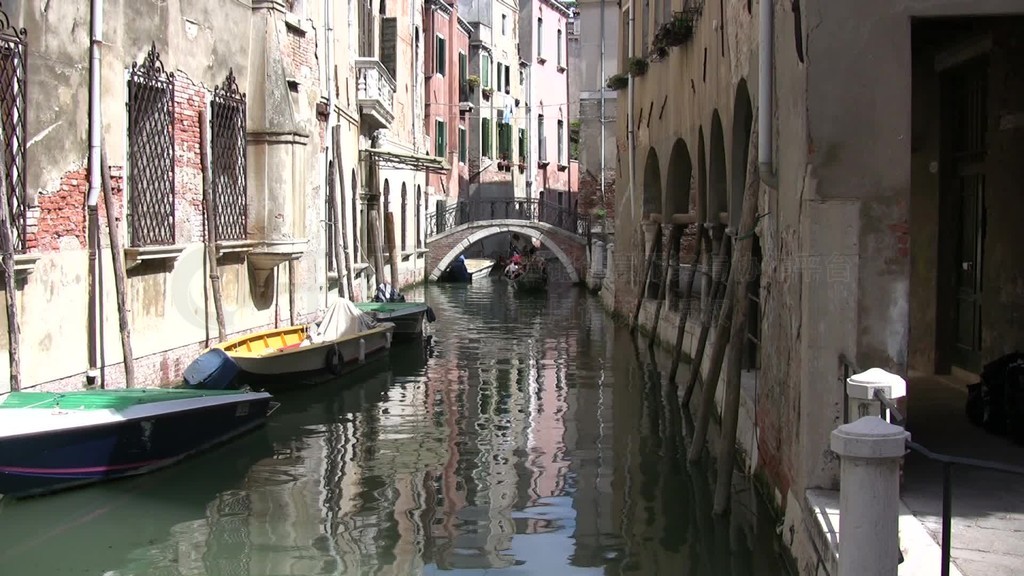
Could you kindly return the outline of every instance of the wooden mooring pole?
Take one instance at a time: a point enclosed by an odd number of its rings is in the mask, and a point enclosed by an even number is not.
[[[712,352],[709,358],[709,367],[707,377],[703,382],[702,397],[691,445],[689,449],[688,458],[691,462],[698,460],[704,447],[710,420],[711,414],[715,409],[715,398],[728,341],[735,289],[734,277],[737,272],[734,266],[730,265],[725,286],[725,294],[722,302],[723,306],[716,328]],[[695,362],[695,369],[699,371],[698,366]]]
[[[692,306],[693,287],[696,279],[705,238],[707,235],[702,224],[697,224],[697,242],[691,266],[692,270],[682,296],[682,309],[677,329],[672,361],[668,381],[674,384],[683,353],[683,348],[687,323]]]
[[[683,406],[688,406],[691,400],[698,380],[704,382],[702,374],[702,366],[711,327],[714,323],[713,313],[715,304],[723,293],[724,285],[721,276],[724,265],[715,270],[713,262],[718,256],[715,252],[710,251],[712,258],[712,267],[709,300],[709,304],[702,312],[701,327],[696,348],[691,363],[691,369],[681,402]],[[728,239],[719,249],[722,254],[729,254],[730,245]],[[708,232],[707,243],[710,249],[713,244]],[[726,261],[728,256],[721,260]]]
[[[347,218],[347,211],[344,199],[344,174],[342,158],[341,135],[341,125],[335,125],[332,130],[332,146],[334,157],[334,180],[335,184],[330,191],[333,197],[334,209],[332,218],[335,222],[336,258],[340,258],[344,264],[344,277],[339,277],[339,290],[343,297],[350,299],[355,299],[353,280],[353,272],[350,261],[346,226]],[[352,195],[358,194],[358,190],[351,190]],[[337,272],[342,273],[342,268],[339,264]]]
[[[668,228],[669,242],[662,251],[664,256],[662,266],[663,268],[657,297],[656,304],[651,331],[652,336],[648,343],[649,347],[653,348],[656,344],[662,309],[668,294],[668,286],[671,268],[668,257],[670,252],[670,247],[674,245],[678,251],[680,238],[677,232],[680,228],[678,225],[670,225]],[[663,229],[658,231],[664,233]]]
[[[753,276],[752,239],[757,221],[757,194],[759,187],[754,151],[752,149],[748,160],[747,181],[742,206],[739,229],[735,231],[733,273],[730,274],[733,290],[733,308],[731,320],[730,346],[726,368],[726,388],[723,402],[722,425],[722,437],[719,443],[718,458],[718,472],[713,513],[722,514],[728,509],[731,495],[731,481],[735,458],[741,388],[743,354],[748,318],[747,293]]]
[[[101,172],[102,188],[114,273],[114,280],[119,322],[119,330],[121,339],[126,387],[131,388],[135,386],[135,380],[134,359],[131,341],[130,310],[127,303],[126,273],[118,223],[116,218],[112,187],[112,182],[106,150],[105,143],[101,145]]]
[[[9,207],[5,197],[0,202],[0,252],[2,252],[2,261],[5,297],[6,297],[10,371],[10,386],[12,391],[21,390],[20,357],[20,328],[17,311],[13,245]]]
[[[209,277],[214,302],[216,319],[218,330],[218,341],[224,341],[226,337],[226,331],[221,294],[221,286],[216,251],[216,206],[212,184],[212,169],[208,152],[209,134],[209,126],[206,109],[201,109],[199,114],[200,132],[200,156],[202,169],[203,187],[203,200],[206,219],[206,256],[209,268]],[[208,323],[209,319],[204,317],[204,323]]]
[[[661,224],[659,223],[655,231],[655,235],[651,243],[651,247],[646,259],[645,270],[640,284],[640,288],[637,295],[637,299],[633,315],[630,321],[630,330],[631,334],[635,334],[637,330],[639,322],[639,318],[643,302],[646,295],[648,282],[652,271],[654,259],[661,246]]]

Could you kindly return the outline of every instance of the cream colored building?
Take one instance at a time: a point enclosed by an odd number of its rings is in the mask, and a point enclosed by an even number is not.
[[[98,167],[100,135],[112,175],[115,230],[126,265],[125,305],[139,386],[178,380],[185,366],[219,336],[205,247],[213,229],[227,336],[305,321],[345,289],[340,272],[355,271],[352,299],[364,300],[382,276],[372,277],[365,248],[370,137],[377,132],[391,167],[381,169],[378,189],[397,226],[396,239],[425,229],[414,221],[424,215],[409,199],[425,179],[417,152],[423,150],[421,78],[422,56],[416,49],[421,3],[255,0],[105,2],[96,46],[100,61],[98,122],[90,122],[90,10],[99,1],[77,0],[58,4],[33,0],[4,6],[3,45],[7,57],[0,68],[6,159],[4,186],[11,212],[21,386],[73,390],[87,382],[113,387],[124,385],[113,262],[99,177],[90,179],[90,150]],[[340,138],[340,196],[348,257],[336,259],[327,169],[335,154],[331,134],[337,124]],[[100,247],[95,251],[98,274],[91,274],[86,198],[98,194]],[[423,255],[403,252],[399,268],[403,284],[422,279]],[[204,205],[204,165],[210,170],[211,223]],[[8,388],[9,364],[0,366],[0,393]],[[199,144],[208,128],[207,154]]]

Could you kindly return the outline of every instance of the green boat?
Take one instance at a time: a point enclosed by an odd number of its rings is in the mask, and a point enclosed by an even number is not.
[[[235,390],[143,389],[58,392],[12,392],[0,397],[0,496],[16,498],[50,492],[82,484],[144,473],[170,465],[192,454],[221,443],[263,424],[273,408],[270,394]]]
[[[393,336],[394,340],[413,340],[422,338],[424,331],[425,322],[432,322],[436,319],[433,310],[423,302],[371,302],[354,303],[357,308],[379,322],[389,322],[395,325]]]

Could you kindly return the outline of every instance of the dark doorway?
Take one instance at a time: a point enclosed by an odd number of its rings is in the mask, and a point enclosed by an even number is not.
[[[948,310],[943,362],[976,373],[981,369],[981,330],[982,270],[985,227],[985,205],[988,103],[988,55],[973,58],[945,71],[942,76],[942,101],[945,148],[943,199],[952,237],[946,239],[948,248],[945,259],[945,280],[951,288],[939,308]]]

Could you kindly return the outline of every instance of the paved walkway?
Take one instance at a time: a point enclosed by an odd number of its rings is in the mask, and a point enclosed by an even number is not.
[[[1024,477],[954,466],[953,479],[952,559],[964,576],[1007,576],[1024,574]],[[946,377],[910,377],[908,385],[907,427],[914,441],[933,451],[1024,466],[1024,448],[971,425],[964,412],[966,393],[965,383]],[[942,526],[942,466],[912,451],[906,458],[904,472],[903,502],[923,524],[936,542],[941,544]],[[937,565],[934,574],[940,573]]]

